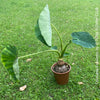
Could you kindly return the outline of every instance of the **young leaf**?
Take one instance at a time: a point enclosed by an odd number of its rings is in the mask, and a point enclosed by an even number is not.
[[[53,46],[52,48],[51,46],[51,50],[57,50],[57,46]]]
[[[35,28],[35,33],[37,38],[43,43],[48,46],[51,46],[52,45],[51,40],[52,42],[52,32],[50,22],[50,15],[48,7],[48,6],[47,4],[41,13],[39,18],[37,22],[37,24]]]
[[[93,38],[88,32],[75,32],[71,34],[72,38],[73,38],[72,41],[74,43],[83,47],[90,48],[92,48],[96,46],[95,40]]]
[[[19,78],[19,71],[18,60],[17,56],[18,54],[17,50],[15,46],[8,45],[8,46],[3,49],[1,56],[1,60],[3,65],[7,70],[12,77],[13,79],[18,80]]]
[[[65,56],[63,57],[67,56],[71,55],[67,52],[65,52],[63,56]]]

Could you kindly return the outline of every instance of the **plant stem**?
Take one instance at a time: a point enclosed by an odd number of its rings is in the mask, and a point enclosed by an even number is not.
[[[61,50],[62,52],[63,47],[62,40],[59,32],[53,24],[51,24],[53,28],[54,28],[57,33],[60,40]]]
[[[18,59],[21,59],[27,57],[32,56],[43,53],[48,52],[56,52],[59,56],[60,58],[60,52],[57,50],[46,50],[44,51],[43,51],[35,53],[30,54],[23,56],[18,57]]]
[[[66,44],[61,54],[60,58],[62,58],[64,54],[66,49],[71,42],[71,39],[68,44]]]

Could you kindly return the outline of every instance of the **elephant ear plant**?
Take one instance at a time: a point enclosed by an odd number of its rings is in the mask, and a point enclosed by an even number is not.
[[[74,32],[71,34],[72,38],[73,39],[69,40],[66,44],[64,43],[63,45],[61,37],[59,33],[59,32],[54,25],[50,23],[50,15],[48,7],[48,5],[46,5],[42,12],[41,12],[38,21],[37,19],[37,23],[35,27],[35,34],[38,39],[45,45],[48,46],[49,50],[42,51],[35,53],[30,54],[23,56],[18,57],[18,52],[15,46],[7,45],[7,47],[5,47],[2,51],[1,60],[3,65],[7,70],[14,80],[19,80],[19,68],[18,63],[19,59],[21,59],[29,56],[33,56],[37,54],[48,52],[54,52],[58,54],[58,61],[56,65],[56,68],[52,69],[55,71],[59,73],[64,73],[70,69],[68,64],[63,61],[63,57],[68,55],[69,54],[65,52],[67,47],[72,43],[74,43],[83,47],[90,48],[92,48],[96,46],[95,40],[93,38],[88,32]],[[54,28],[57,33],[58,36],[60,41],[60,46],[58,51],[58,48],[56,46],[52,47],[52,32],[51,25],[53,29]]]

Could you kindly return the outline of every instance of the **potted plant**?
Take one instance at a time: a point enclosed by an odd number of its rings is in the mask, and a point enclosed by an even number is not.
[[[59,32],[54,25],[50,23],[50,15],[48,7],[48,5],[46,5],[42,12],[41,11],[38,21],[37,19],[37,23],[35,27],[35,34],[36,36],[42,43],[50,48],[49,50],[42,51],[35,53],[30,54],[23,56],[18,57],[18,52],[15,46],[7,45],[7,47],[5,47],[2,51],[1,60],[4,67],[5,65],[5,67],[8,71],[10,75],[11,75],[13,79],[18,80],[19,80],[19,68],[18,63],[19,59],[21,59],[29,56],[33,56],[37,54],[49,52],[54,52],[58,54],[58,61],[54,64],[52,65],[51,69],[54,74],[55,78],[57,81],[57,83],[62,85],[68,83],[69,73],[71,69],[71,66],[67,63],[63,61],[63,57],[66,56],[68,56],[68,52],[67,54],[66,49],[71,43],[74,43],[83,47],[90,48],[92,48],[96,46],[95,40],[93,38],[88,32],[74,32],[71,34],[72,38],[72,39],[68,41],[68,43],[64,45],[62,42],[61,36],[60,36]],[[52,35],[51,24],[52,26],[55,30],[56,31],[60,41],[60,50],[55,46],[52,47]]]

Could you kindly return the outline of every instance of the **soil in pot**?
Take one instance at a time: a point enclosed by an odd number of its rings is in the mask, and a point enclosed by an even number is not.
[[[58,64],[54,67],[53,71],[54,70],[55,72],[62,73],[69,71],[70,68],[69,65],[65,64],[66,63],[62,60],[59,60],[57,63]]]

